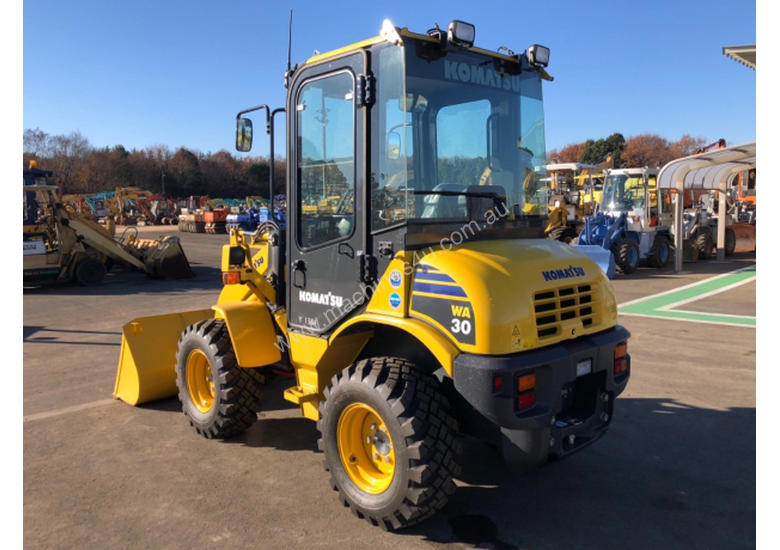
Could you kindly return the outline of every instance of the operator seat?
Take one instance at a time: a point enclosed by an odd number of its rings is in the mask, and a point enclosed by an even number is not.
[[[423,210],[421,218],[434,219],[441,219],[454,218],[461,219],[465,218],[467,213],[465,196],[454,196],[433,194],[425,195],[423,203]],[[432,191],[442,191],[463,192],[467,189],[465,185],[450,183],[440,183],[434,187]]]

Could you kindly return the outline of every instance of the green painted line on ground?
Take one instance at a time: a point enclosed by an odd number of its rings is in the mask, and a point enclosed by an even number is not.
[[[696,312],[667,310],[661,311],[655,310],[651,312],[635,313],[625,313],[628,315],[636,314],[642,316],[653,317],[677,320],[685,320],[721,324],[755,327],[756,321],[755,317],[745,316],[721,316],[723,315]]]
[[[632,302],[624,306],[619,307],[619,314],[634,315],[662,318],[754,327],[756,326],[756,318],[752,316],[719,315],[710,313],[686,311],[675,311],[668,308],[681,302],[691,302],[699,297],[703,298],[732,286],[748,281],[756,277],[755,264],[751,267],[711,278],[674,291],[651,296],[643,300]]]

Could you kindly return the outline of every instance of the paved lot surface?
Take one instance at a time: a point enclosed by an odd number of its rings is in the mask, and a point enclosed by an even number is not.
[[[610,433],[585,451],[522,476],[506,472],[494,451],[477,441],[465,440],[464,469],[458,489],[444,513],[402,534],[386,533],[353,517],[329,488],[316,447],[316,427],[280,398],[286,381],[278,379],[266,388],[262,418],[245,435],[227,442],[208,441],[193,433],[174,398],[134,408],[111,399],[123,323],[138,316],[209,307],[219,292],[219,250],[226,236],[183,234],[182,242],[198,277],[189,281],[153,281],[137,273],[112,273],[105,284],[90,289],[72,286],[24,292],[24,543],[26,548],[348,548],[751,548],[755,546],[755,329],[627,316],[620,320],[632,333],[633,376],[619,402]],[[684,274],[646,269],[613,281],[619,304],[681,286],[754,263],[753,255],[740,255],[730,262],[687,264]],[[687,310],[755,315],[755,283],[685,305]]]

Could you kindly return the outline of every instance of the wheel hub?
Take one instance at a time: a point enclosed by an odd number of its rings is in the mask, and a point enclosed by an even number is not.
[[[371,494],[378,494],[387,490],[393,479],[395,471],[395,458],[393,442],[387,427],[377,412],[371,407],[363,403],[352,403],[341,412],[337,427],[337,441],[340,458],[346,472],[352,482],[360,489]]]
[[[195,407],[202,413],[208,412],[213,406],[215,395],[215,388],[211,366],[207,357],[201,350],[195,349],[188,354],[186,365],[186,378],[189,397]]]

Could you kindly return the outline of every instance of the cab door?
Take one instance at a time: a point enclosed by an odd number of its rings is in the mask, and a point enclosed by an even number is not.
[[[318,334],[326,333],[364,302],[361,268],[367,248],[364,205],[365,169],[364,149],[368,105],[360,105],[365,59],[361,53],[325,62],[302,70],[293,81],[288,108],[289,142],[290,212],[288,235],[289,264],[288,269],[288,325],[291,331]]]

